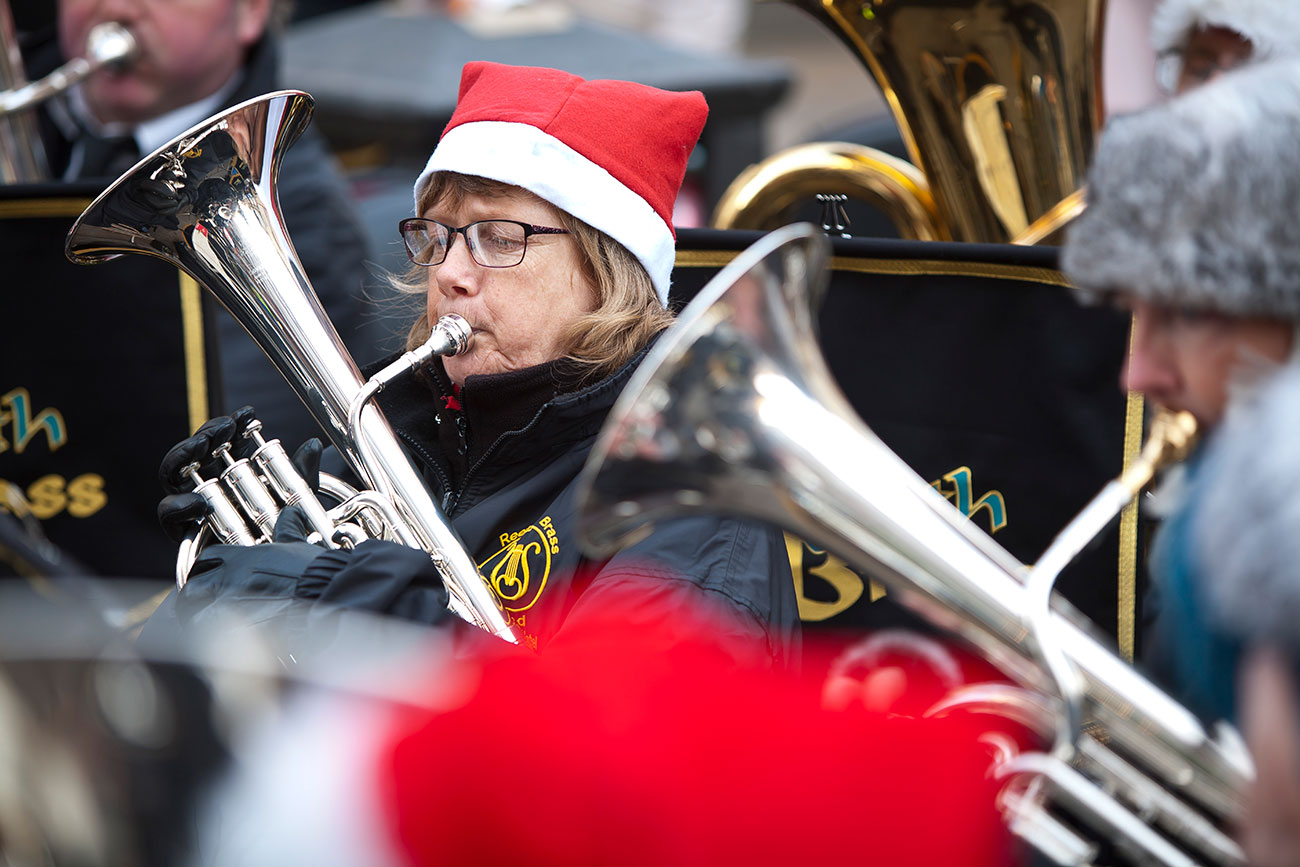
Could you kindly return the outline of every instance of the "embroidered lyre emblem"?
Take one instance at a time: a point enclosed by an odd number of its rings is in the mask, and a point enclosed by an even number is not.
[[[500,534],[501,548],[490,555],[478,565],[493,591],[501,600],[505,609],[512,612],[524,611],[532,607],[543,592],[551,569],[552,555],[559,552],[558,538],[549,515],[537,523],[520,531]]]

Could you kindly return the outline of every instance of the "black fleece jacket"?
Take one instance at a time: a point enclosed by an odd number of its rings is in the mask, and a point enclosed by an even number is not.
[[[608,633],[611,627],[643,630],[666,649],[678,642],[706,640],[742,666],[797,666],[800,653],[797,608],[783,533],[771,527],[731,517],[695,516],[660,522],[648,536],[604,561],[590,558],[579,548],[576,536],[576,480],[612,405],[640,358],[595,385],[552,396],[531,388],[511,392],[524,379],[542,383],[537,370],[507,375],[507,382],[470,376],[461,394],[468,417],[481,423],[468,433],[466,454],[448,458],[439,438],[459,441],[458,410],[447,405],[434,377],[409,376],[392,383],[377,398],[407,452],[421,472],[526,646],[540,650],[552,643]],[[447,615],[445,590],[425,553],[390,542],[367,540],[352,550],[326,551],[300,540],[245,548],[217,544],[203,549],[184,592],[172,595],[149,623],[160,629],[181,629],[220,619],[222,609],[245,607],[244,619],[277,621],[301,641],[328,641],[334,611],[374,612],[429,624],[459,622]],[[496,396],[515,393],[520,402],[513,408],[498,402],[481,414],[475,408],[476,387],[487,384]],[[340,459],[329,449],[323,462],[324,470],[347,478]],[[534,407],[516,427],[507,421],[526,403]],[[494,422],[510,427],[478,443],[474,434],[493,430]],[[284,534],[277,526],[277,539],[302,538],[302,533]]]
[[[575,535],[577,477],[612,406],[641,356],[596,384],[545,399],[523,424],[483,442],[474,442],[475,426],[470,424],[467,470],[455,474],[440,441],[457,418],[438,393],[446,388],[444,376],[406,376],[379,394],[379,403],[516,627],[530,646],[541,647],[578,628],[591,616],[615,616],[670,631],[675,623],[692,632],[706,616],[724,651],[746,662],[776,660],[785,664],[797,658],[798,615],[784,538],[779,530],[731,517],[697,516],[662,522],[648,537],[606,560],[593,560],[580,551]],[[461,411],[475,420],[475,388],[510,385],[472,376],[458,398],[465,402]],[[510,418],[510,408],[496,405],[492,418]],[[383,594],[401,605],[401,590]],[[390,573],[389,580],[401,583],[404,576]]]

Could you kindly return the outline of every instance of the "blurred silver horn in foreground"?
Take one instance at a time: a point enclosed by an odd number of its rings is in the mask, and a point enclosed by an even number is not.
[[[817,347],[810,296],[824,288],[829,250],[823,235],[809,226],[789,226],[760,240],[718,273],[655,346],[617,402],[579,480],[580,536],[593,553],[605,554],[648,530],[651,522],[690,512],[730,512],[784,527],[887,583],[894,598],[965,639],[1018,684],[969,688],[932,712],[957,708],[994,713],[1028,725],[1056,744],[1052,752],[1002,753],[994,771],[1008,780],[1001,797],[1011,829],[1059,864],[1088,864],[1107,856],[1154,864],[1243,863],[1241,849],[1220,829],[1236,818],[1253,767],[1238,741],[1211,738],[1192,714],[1135,671],[1080,624],[1082,618],[1059,598],[1040,608],[1021,577],[1029,570],[955,509],[864,426],[835,384]],[[1061,655],[1080,687],[1075,694],[1048,651]],[[1085,730],[1060,722],[1078,713],[1089,723]]]
[[[28,109],[68,89],[101,68],[127,64],[136,56],[138,47],[134,37],[123,25],[115,22],[104,22],[92,28],[88,35],[83,57],[74,58],[36,82],[27,83],[8,0],[0,0],[0,184],[30,183],[48,180],[49,169],[34,117]]]
[[[380,523],[382,536],[428,551],[447,587],[453,612],[511,642],[516,638],[498,603],[415,468],[406,457],[388,421],[369,399],[395,376],[413,369],[434,354],[452,352],[463,323],[447,323],[453,333],[435,327],[431,341],[366,382],[326,315],[299,262],[280,216],[275,184],[281,158],[309,123],[313,103],[305,92],[281,91],[253,99],[205,121],[142,160],[98,197],[72,226],[64,250],[75,263],[92,264],[132,251],[162,259],[183,270],[208,289],[240,323],[283,374],[368,491],[340,491],[341,482],[322,480],[329,492],[351,497],[345,519],[364,515],[363,524]],[[254,468],[276,492],[286,479],[276,479],[270,465],[258,462]],[[327,542],[334,542],[336,527],[319,523],[312,520]],[[268,506],[236,500],[234,506],[247,513]]]

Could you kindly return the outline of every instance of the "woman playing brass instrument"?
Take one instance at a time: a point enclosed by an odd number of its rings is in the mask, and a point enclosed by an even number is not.
[[[397,381],[377,398],[525,644],[541,647],[598,607],[640,622],[673,622],[694,611],[715,617],[721,639],[734,657],[766,661],[786,657],[795,638],[796,608],[782,534],[738,519],[694,518],[675,521],[604,563],[584,559],[575,541],[574,485],[579,470],[607,413],[649,343],[672,321],[666,305],[674,252],[671,212],[688,158],[708,111],[699,93],[672,93],[624,82],[586,81],[556,70],[473,63],[464,68],[457,110],[415,186],[415,215],[399,227],[412,265],[404,281],[426,296],[426,310],[411,330],[410,346],[420,345],[438,318],[457,313],[474,327],[470,351],[431,363],[419,376]],[[282,542],[250,548],[206,548],[166,616],[196,617],[214,598],[255,588],[265,597],[313,599],[432,621],[442,619],[447,597],[425,553],[386,542],[365,541],[352,550],[326,551],[305,542]],[[178,469],[232,436],[242,419],[219,420],[176,448],[164,464],[165,482],[179,488]],[[166,499],[160,510],[164,523],[180,529],[203,508],[193,494]],[[282,518],[278,539],[293,537]]]

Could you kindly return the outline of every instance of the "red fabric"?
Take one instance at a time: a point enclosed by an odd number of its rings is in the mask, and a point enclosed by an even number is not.
[[[674,203],[685,173],[687,160],[704,126],[709,109],[700,92],[671,92],[635,83],[609,80],[587,81],[570,73],[548,68],[510,66],[487,62],[470,62],[463,69],[457,107],[443,134],[462,124],[485,121],[515,122],[535,126],[605,169],[621,183],[645,199],[671,229]]]
[[[986,777],[990,754],[976,739],[991,727],[988,718],[914,719],[863,710],[827,711],[818,704],[817,685],[759,670],[737,670],[710,644],[664,646],[653,633],[610,622],[548,654],[486,662],[477,691],[461,708],[435,715],[414,712],[397,720],[379,777],[387,815],[410,865],[528,864],[533,865],[768,865],[862,863],[897,865],[998,865],[1009,861],[1008,836],[994,805],[995,783]]]

